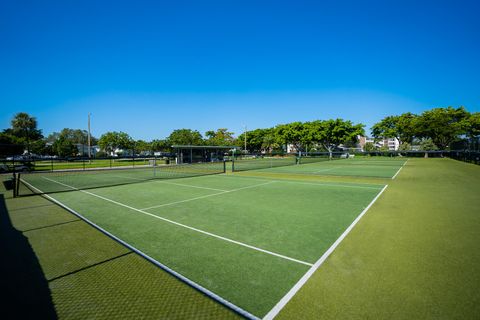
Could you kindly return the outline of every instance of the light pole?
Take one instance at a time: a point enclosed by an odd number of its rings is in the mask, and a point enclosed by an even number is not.
[[[88,152],[89,164],[91,160],[91,141],[90,124],[90,119],[91,113],[88,113]]]
[[[247,127],[248,126],[244,125],[245,130],[244,135],[244,151],[246,155],[247,152]]]

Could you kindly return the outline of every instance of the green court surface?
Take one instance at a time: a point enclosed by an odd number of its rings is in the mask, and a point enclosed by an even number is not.
[[[115,178],[122,182],[136,178],[133,172],[116,170],[112,173],[76,175],[50,173],[25,175],[23,180],[37,191],[57,191],[47,195],[160,263],[256,317],[264,317],[325,253],[382,190],[385,183],[373,184],[322,182],[287,180],[222,174],[182,178],[161,179],[92,189],[78,190],[89,186],[87,180],[104,179],[115,185]],[[299,168],[321,164],[309,164],[290,167]],[[145,178],[139,174],[139,182]]]
[[[385,158],[354,158],[330,160],[323,158],[319,158],[316,162],[314,158],[308,163],[297,165],[257,169],[259,170],[256,171],[298,174],[340,176],[354,176],[361,177],[384,178],[392,178],[406,162],[407,160],[403,158]]]

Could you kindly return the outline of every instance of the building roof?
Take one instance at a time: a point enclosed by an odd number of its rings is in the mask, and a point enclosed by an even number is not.
[[[172,145],[172,148],[185,149],[240,149],[240,147],[236,146],[208,146],[190,145]]]

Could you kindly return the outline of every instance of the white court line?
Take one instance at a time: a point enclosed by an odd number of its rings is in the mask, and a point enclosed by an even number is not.
[[[146,210],[167,206],[174,205],[176,204],[188,202],[196,200],[210,197],[228,193],[259,186],[270,184],[276,182],[278,182],[274,180],[271,180],[271,181],[264,183],[254,185],[235,189],[230,190],[212,194],[201,196],[184,200],[177,201],[169,203],[163,204],[158,205],[145,208],[140,209],[142,210]]]
[[[224,192],[227,192],[228,190],[219,189],[207,187],[191,185],[175,183],[167,181],[152,180],[152,182],[167,184],[180,186],[194,188],[209,190]]]
[[[209,236],[245,247],[274,256],[298,263],[303,265],[312,266],[312,264],[310,263],[293,258],[260,248],[218,235],[199,229],[186,225],[180,223],[166,218],[152,214],[143,210],[135,208],[108,198],[89,192],[85,190],[81,190],[72,186],[42,176],[42,178],[50,181],[67,187],[73,190],[79,191],[112,203],[149,216],[181,227],[201,233]],[[249,187],[264,185],[267,183],[255,185]],[[232,192],[232,190],[227,192]]]
[[[324,172],[336,169],[339,167],[333,167],[333,168],[318,170],[319,171],[315,171],[312,173],[317,173]]]
[[[294,184],[313,185],[323,186],[340,187],[352,188],[369,189],[379,190],[383,188],[383,186],[379,186],[377,187],[373,186],[353,185],[332,184],[318,183],[300,182],[292,181],[284,180],[286,181],[280,180],[278,182],[292,183]]]
[[[408,161],[408,158],[404,163],[395,174],[392,178],[392,180],[396,178],[396,177],[399,173],[401,170],[405,165]]]
[[[352,223],[332,245],[320,258],[307,272],[273,308],[265,316],[262,320],[270,320],[274,318],[303,286],[320,266],[322,265],[329,256],[341,242],[349,233],[353,228],[385,190],[389,185],[385,185],[381,191],[377,195],[363,211],[359,215]]]

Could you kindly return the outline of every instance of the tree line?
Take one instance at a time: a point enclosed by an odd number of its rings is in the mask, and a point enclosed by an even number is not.
[[[445,108],[435,108],[425,111],[419,115],[408,112],[398,115],[386,117],[372,127],[372,134],[374,138],[378,139],[390,137],[398,139],[401,150],[409,150],[412,144],[428,145],[430,150],[446,150],[450,148],[452,143],[461,141],[468,142],[477,141],[480,137],[480,112],[470,113],[463,107],[455,108],[451,107]]]
[[[174,129],[166,139],[155,139],[151,141],[135,140],[128,133],[112,131],[102,134],[100,138],[90,137],[90,145],[98,145],[102,151],[97,156],[110,155],[119,150],[127,150],[131,154],[150,154],[158,151],[171,152],[171,145],[246,146],[249,152],[284,152],[288,144],[298,151],[326,151],[331,152],[340,146],[345,147],[355,147],[359,136],[365,136],[365,125],[341,119],[331,119],[281,124],[272,127],[252,130],[234,137],[234,133],[225,128],[207,131],[203,136],[198,130],[186,129]],[[413,144],[421,145],[423,150],[447,149],[456,141],[478,141],[480,137],[480,113],[470,113],[463,107],[448,107],[446,108],[434,108],[417,115],[409,112],[398,115],[387,116],[373,126],[371,133],[375,140],[381,140],[387,138],[395,138],[399,140],[401,150],[409,150]],[[10,128],[4,129],[0,134],[1,155],[21,154],[25,151],[29,154],[68,156],[76,156],[79,152],[78,145],[87,146],[88,134],[87,130],[65,128],[59,132],[55,132],[44,137],[38,126],[36,118],[21,111],[13,117]],[[376,149],[376,145],[368,144],[364,147],[368,151]]]

